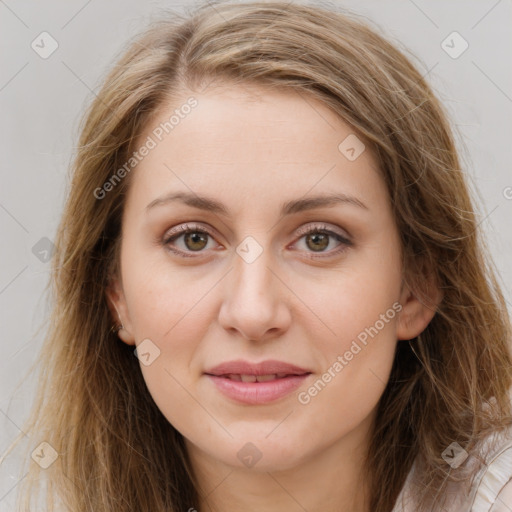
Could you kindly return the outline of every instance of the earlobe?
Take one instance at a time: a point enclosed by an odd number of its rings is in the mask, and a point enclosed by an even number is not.
[[[410,340],[416,337],[423,332],[433,318],[442,299],[443,294],[439,288],[430,282],[421,299],[406,286],[403,288],[401,298],[402,309],[397,321],[397,340]]]
[[[129,345],[135,346],[135,340],[133,336],[130,331],[129,331],[122,326],[119,330],[118,329],[117,335],[123,342]]]
[[[131,323],[123,291],[118,279],[114,277],[109,284],[105,292],[106,293],[107,303],[112,317],[113,325],[116,325],[117,335],[122,341],[129,345],[135,345],[135,339],[132,333]]]

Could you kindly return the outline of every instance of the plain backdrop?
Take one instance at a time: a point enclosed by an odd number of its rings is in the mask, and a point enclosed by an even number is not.
[[[22,0],[0,0],[0,135],[1,153],[0,221],[1,231],[0,299],[1,336],[0,341],[0,455],[20,431],[34,394],[35,382],[24,374],[38,357],[49,307],[43,292],[48,280],[52,245],[67,190],[69,165],[77,139],[78,119],[90,101],[113,60],[137,32],[170,9],[180,11],[193,8],[195,1],[80,0],[33,2]],[[512,305],[512,170],[512,97],[511,44],[512,0],[447,0],[443,1],[409,0],[334,0],[370,20],[374,27],[390,39],[411,52],[413,61],[427,78],[448,110],[456,132],[464,169],[472,179],[478,198],[479,218],[504,287],[508,303]],[[20,479],[17,468],[21,460],[20,450],[14,450],[0,467],[0,511],[13,511],[15,489]],[[25,436],[25,440],[35,447],[39,442]]]

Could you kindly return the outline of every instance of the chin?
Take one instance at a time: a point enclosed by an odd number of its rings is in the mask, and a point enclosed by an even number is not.
[[[211,454],[216,458],[231,466],[241,469],[245,469],[258,473],[285,471],[293,468],[301,463],[306,457],[305,448],[303,442],[295,441],[291,436],[287,436],[287,443],[285,444],[279,439],[272,439],[264,437],[268,435],[269,430],[265,429],[259,436],[244,435],[240,436],[236,436],[236,440],[231,440],[225,451]]]

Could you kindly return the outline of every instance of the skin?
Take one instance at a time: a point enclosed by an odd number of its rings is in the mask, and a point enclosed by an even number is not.
[[[300,94],[224,84],[194,95],[199,105],[139,163],[133,173],[123,215],[120,275],[106,291],[114,318],[124,324],[118,335],[126,344],[135,345],[148,338],[160,349],[160,356],[141,370],[152,397],[166,418],[184,437],[202,492],[208,496],[190,508],[204,511],[333,511],[369,512],[363,500],[368,488],[361,474],[363,457],[371,434],[377,404],[387,384],[397,340],[415,338],[430,322],[434,312],[420,303],[402,281],[399,237],[390,207],[388,193],[369,147],[354,161],[349,161],[337,147],[354,130],[318,101]],[[256,362],[274,358],[295,364],[312,372],[299,391],[307,390],[349,348],[353,340],[398,301],[403,308],[306,406],[297,401],[297,391],[266,405],[242,405],[222,395],[202,372],[221,362],[240,358]],[[285,201],[335,192],[357,197],[367,208],[344,203],[280,217],[280,206]],[[179,191],[209,196],[224,204],[231,214],[213,214],[176,201],[145,210],[154,199]],[[182,236],[169,244],[193,256],[180,258],[164,245],[169,229],[188,223],[211,228],[213,235],[198,245]],[[312,225],[327,228],[351,240],[347,246],[331,235],[327,248],[295,230]],[[186,93],[171,105],[161,108],[140,138],[141,142],[193,93]],[[263,248],[260,257],[248,264],[235,250],[248,235]],[[262,458],[249,468],[236,455],[247,442],[255,444]]]

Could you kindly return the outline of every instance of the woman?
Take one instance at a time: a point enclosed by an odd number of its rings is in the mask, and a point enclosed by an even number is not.
[[[207,4],[183,20],[177,17],[157,23],[132,44],[111,72],[85,117],[70,192],[59,231],[54,266],[55,309],[42,360],[42,384],[31,432],[53,456],[50,464],[32,463],[28,485],[42,474],[48,483],[46,509],[85,511],[217,511],[254,510],[386,512],[439,510],[493,512],[505,502],[512,470],[510,323],[504,300],[487,258],[445,113],[428,85],[403,54],[368,27],[337,11],[285,2]],[[35,497],[30,486],[23,496]]]

